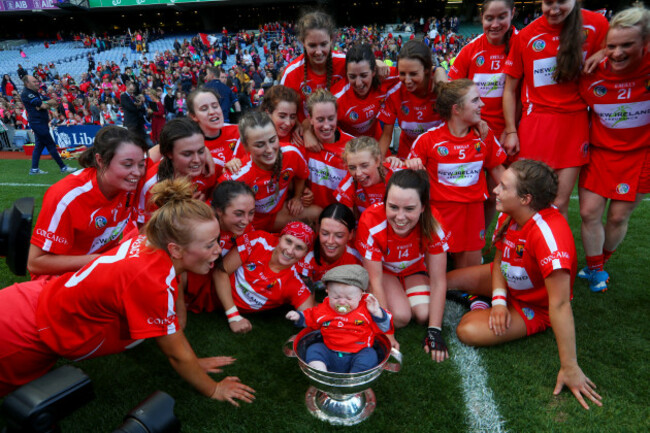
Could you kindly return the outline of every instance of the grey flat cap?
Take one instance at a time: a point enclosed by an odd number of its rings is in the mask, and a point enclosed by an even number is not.
[[[324,275],[321,280],[323,283],[332,282],[336,282],[350,285],[358,287],[363,291],[366,291],[369,283],[369,276],[367,271],[360,265],[342,265],[329,270]]]

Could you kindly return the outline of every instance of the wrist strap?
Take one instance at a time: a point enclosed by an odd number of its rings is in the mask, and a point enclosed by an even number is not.
[[[493,290],[492,299],[492,306],[498,305],[507,306],[507,292],[505,289],[501,288],[497,288]]]
[[[243,319],[239,313],[237,308],[238,307],[234,306],[233,307],[225,311],[229,324],[230,323],[239,321]]]

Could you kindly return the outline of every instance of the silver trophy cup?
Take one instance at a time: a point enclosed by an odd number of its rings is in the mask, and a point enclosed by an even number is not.
[[[286,356],[297,358],[300,367],[311,383],[305,397],[307,407],[310,413],[316,417],[331,424],[350,426],[360,423],[371,415],[376,406],[376,399],[371,387],[381,374],[384,369],[395,373],[401,369],[402,359],[402,354],[391,346],[390,342],[386,336],[380,334],[376,337],[374,347],[378,354],[379,364],[370,370],[354,373],[346,373],[326,372],[315,369],[308,365],[304,360],[307,347],[316,342],[322,342],[322,336],[320,332],[306,328],[286,342],[283,349]]]

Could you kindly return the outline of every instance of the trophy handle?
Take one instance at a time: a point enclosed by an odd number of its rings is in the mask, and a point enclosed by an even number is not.
[[[399,372],[401,369],[403,356],[401,352],[395,348],[391,348],[390,355],[388,361],[384,364],[383,369],[390,372]],[[391,362],[393,360],[396,362]]]
[[[293,345],[294,341],[297,336],[297,334],[292,336],[283,344],[283,353],[284,353],[286,357],[297,357],[297,356],[293,349]]]

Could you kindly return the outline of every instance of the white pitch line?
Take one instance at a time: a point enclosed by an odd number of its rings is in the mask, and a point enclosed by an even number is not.
[[[450,351],[450,357],[458,370],[461,378],[463,395],[468,414],[469,432],[507,432],[504,421],[501,417],[491,389],[487,385],[488,374],[483,366],[480,355],[477,349],[464,345],[458,340],[455,331],[462,315],[466,312],[464,308],[452,301],[447,301],[445,308],[445,313],[443,322],[446,329],[451,331],[447,339]]]
[[[52,185],[53,184],[42,184],[22,183],[0,183],[0,186],[22,187],[48,187]]]

